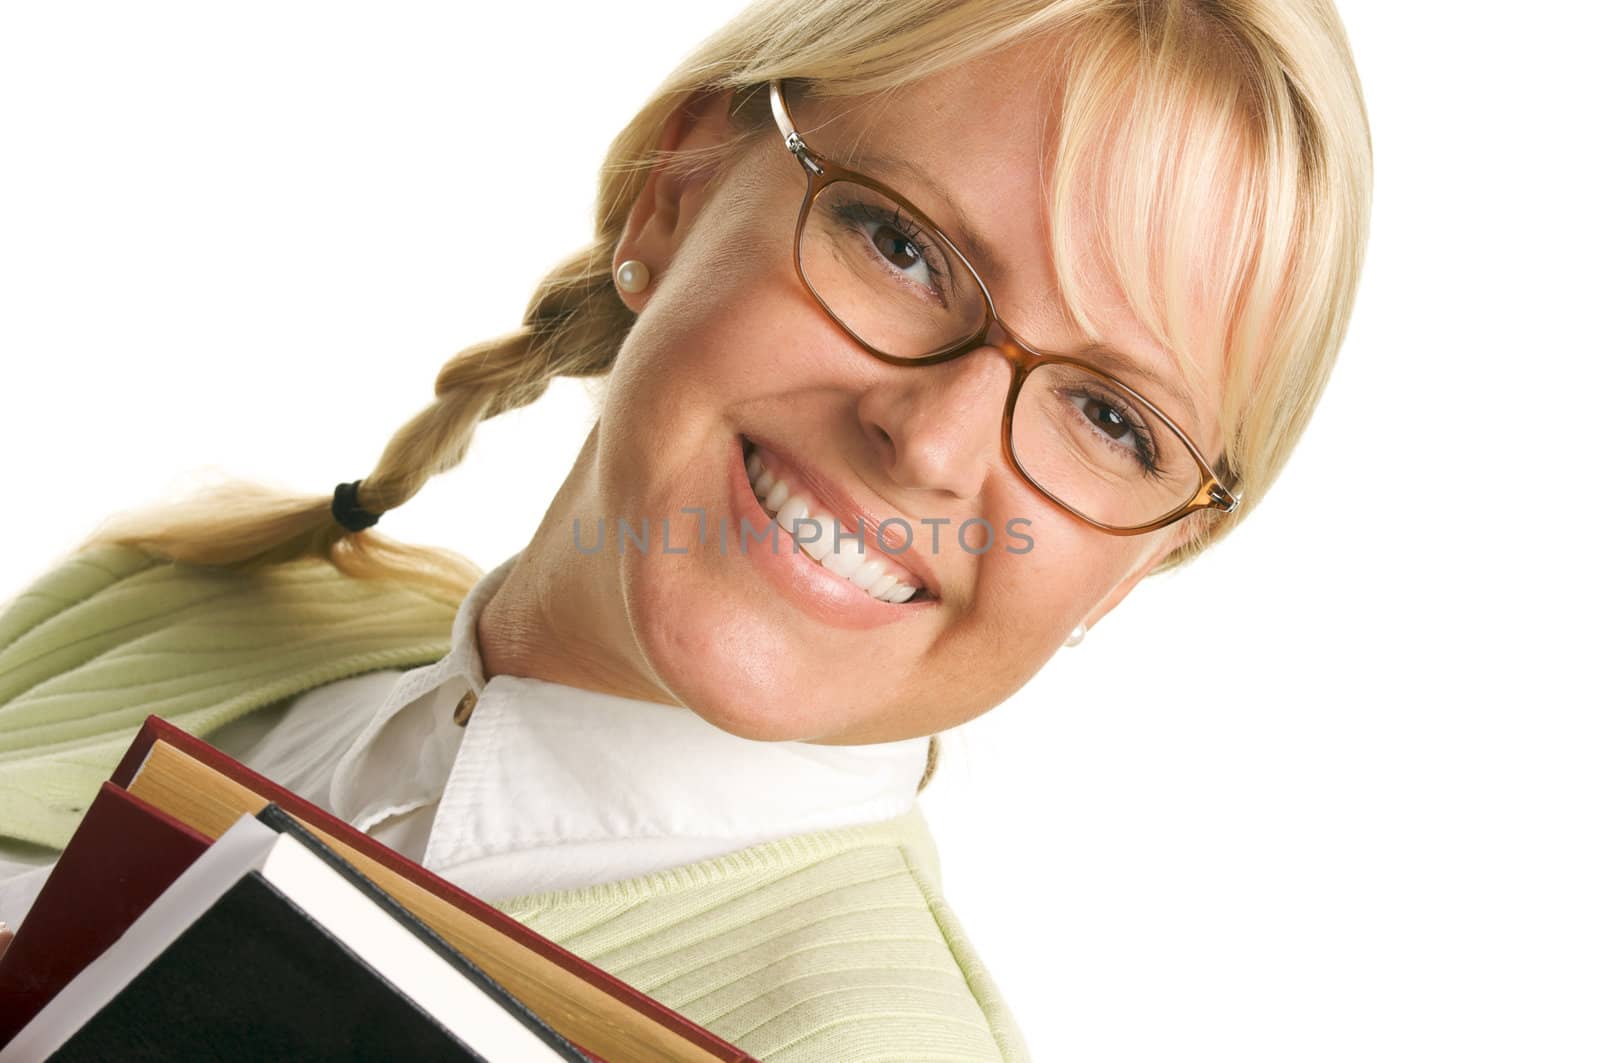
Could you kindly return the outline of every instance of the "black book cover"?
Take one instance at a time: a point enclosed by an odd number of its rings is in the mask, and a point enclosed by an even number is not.
[[[575,1063],[589,1063],[589,1058],[547,1024],[521,1001],[445,941],[411,912],[336,853],[291,815],[275,803],[268,803],[255,815],[258,820],[279,832],[290,834],[424,942],[433,951],[470,980],[565,1058]]]
[[[255,870],[244,876],[52,1055],[50,1063],[166,1063],[178,1059],[211,1059],[255,1063],[287,1061],[477,1061],[481,1059],[310,918]]]
[[[181,1059],[224,1059],[250,1063],[270,1061],[476,1061],[482,1058],[255,870],[236,883],[50,1057],[51,1063],[95,1063],[113,1059],[127,1063]],[[299,841],[523,1023],[563,1059],[586,1063],[588,1058],[279,807],[270,803],[256,816],[264,824]]]

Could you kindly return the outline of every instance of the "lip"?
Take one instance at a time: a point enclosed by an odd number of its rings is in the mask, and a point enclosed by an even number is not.
[[[755,436],[746,434],[743,438],[776,456],[786,468],[786,475],[792,473],[819,504],[851,529],[855,527],[855,517],[859,515],[861,528],[889,557],[916,577],[933,601],[942,598],[939,583],[926,559],[916,550],[909,536],[893,526],[885,530],[882,523],[893,516],[876,513],[862,506],[840,486],[822,477],[815,469],[792,453]],[[890,548],[902,545],[906,548],[897,553]],[[905,518],[900,517],[907,525],[912,523]]]
[[[764,529],[770,526],[778,544],[775,552],[769,539],[753,540],[741,551],[737,526],[731,531],[729,552],[745,554],[784,598],[812,617],[832,627],[861,630],[907,621],[938,604],[937,597],[890,604],[866,594],[857,586],[820,565],[794,545],[794,540],[775,523],[754,494],[745,468],[744,438],[736,434],[729,442],[728,472],[733,518],[748,520],[752,529]]]

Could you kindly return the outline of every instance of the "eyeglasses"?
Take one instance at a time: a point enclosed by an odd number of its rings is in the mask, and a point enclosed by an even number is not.
[[[800,278],[830,318],[869,353],[890,364],[923,366],[948,361],[985,346],[996,348],[1011,365],[1011,379],[1002,420],[1002,451],[1010,468],[1048,501],[1093,526],[1112,534],[1131,535],[1158,529],[1200,510],[1235,511],[1243,493],[1224,484],[1187,435],[1155,404],[1114,377],[1077,357],[1036,349],[1001,321],[986,285],[961,250],[927,215],[894,190],[811,149],[797,131],[783,94],[782,80],[769,83],[770,104],[786,148],[798,158],[808,184],[795,229],[794,264]]]

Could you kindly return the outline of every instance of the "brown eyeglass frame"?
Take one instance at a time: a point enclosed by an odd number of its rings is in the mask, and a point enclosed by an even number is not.
[[[782,78],[769,81],[769,103],[787,149],[796,156],[807,179],[807,191],[796,222],[793,258],[796,273],[821,308],[852,340],[878,359],[894,365],[921,366],[952,360],[985,345],[995,347],[1011,366],[1011,380],[1002,419],[1002,450],[1009,467],[1044,499],[1090,525],[1113,535],[1135,535],[1162,528],[1198,511],[1213,509],[1231,514],[1244,496],[1238,485],[1228,488],[1187,435],[1151,400],[1118,379],[1089,364],[1068,355],[1040,350],[1018,336],[999,316],[988,288],[978,271],[951,238],[906,197],[881,182],[814,151],[801,138],[784,98]],[[874,190],[925,221],[946,250],[960,260],[976,283],[985,301],[986,318],[973,335],[936,352],[917,357],[894,356],[871,345],[842,322],[807,279],[801,264],[801,235],[816,198],[829,185],[842,179]],[[1199,467],[1202,482],[1192,499],[1150,522],[1130,527],[1107,525],[1084,514],[1033,480],[1014,454],[1012,423],[1015,403],[1026,378],[1036,367],[1049,364],[1065,364],[1089,373],[1145,405],[1178,437]]]

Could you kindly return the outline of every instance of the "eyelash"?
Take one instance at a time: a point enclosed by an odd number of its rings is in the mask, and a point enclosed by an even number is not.
[[[1158,479],[1161,473],[1153,437],[1129,407],[1108,394],[1085,388],[1081,392],[1090,402],[1102,404],[1111,408],[1129,427],[1134,436],[1136,458],[1144,474]],[[1115,448],[1119,447],[1114,441],[1106,440],[1105,445]],[[1073,402],[1074,409],[1082,416],[1088,417]],[[1101,430],[1091,422],[1091,428],[1099,435]],[[1063,396],[1064,401],[1072,402],[1070,398]]]
[[[846,221],[858,224],[869,222],[885,226],[897,230],[913,248],[918,258],[928,270],[936,292],[942,299],[945,294],[945,273],[927,253],[933,245],[931,241],[924,241],[925,231],[896,207],[892,212],[860,200],[849,200],[833,208],[835,215]]]

